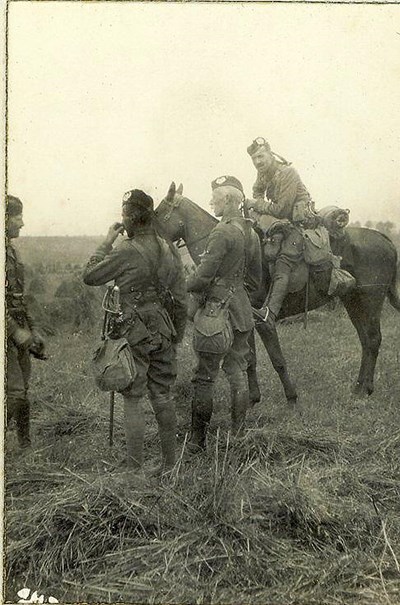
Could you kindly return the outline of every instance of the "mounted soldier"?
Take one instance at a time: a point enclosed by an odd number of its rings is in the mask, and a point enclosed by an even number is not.
[[[245,201],[247,209],[253,209],[263,219],[268,217],[266,224],[260,221],[266,232],[264,255],[269,264],[272,275],[272,281],[268,296],[263,306],[268,324],[273,325],[279,313],[288,290],[292,274],[299,265],[305,259],[307,263],[325,268],[331,276],[332,267],[340,268],[340,260],[331,253],[328,232],[322,224],[324,219],[317,214],[310,195],[294,167],[282,157],[272,152],[269,144],[263,137],[259,137],[246,149],[257,171],[257,178],[253,186],[253,199]],[[342,269],[341,276],[343,280],[342,289],[354,285],[354,279]],[[333,279],[330,280],[329,294],[336,294],[333,290]]]
[[[183,338],[187,314],[186,291],[183,268],[179,255],[174,246],[158,235],[153,224],[153,199],[143,191],[135,189],[126,193],[123,198],[122,213],[123,224],[115,223],[110,227],[106,239],[90,259],[84,272],[84,281],[87,285],[98,286],[113,280],[120,291],[120,301],[123,320],[119,335],[127,338],[136,367],[137,374],[130,389],[123,392],[128,467],[135,472],[142,473],[144,434],[144,416],[142,405],[147,388],[158,425],[161,446],[162,462],[157,472],[161,474],[171,470],[175,464],[176,436],[176,415],[171,390],[176,378],[176,346]],[[113,243],[125,229],[127,237],[113,249]]]
[[[213,389],[221,364],[230,384],[231,398],[232,432],[240,435],[244,428],[246,413],[249,403],[249,395],[246,372],[249,349],[248,338],[254,324],[249,295],[258,290],[262,273],[259,237],[251,227],[251,221],[243,218],[240,209],[244,199],[243,186],[234,176],[224,176],[212,181],[212,197],[210,205],[216,216],[222,219],[213,229],[208,239],[205,251],[193,274],[188,279],[187,290],[201,298],[200,307],[194,318],[194,347],[197,357],[197,364],[194,375],[194,396],[192,404],[192,423],[191,442],[192,450],[204,449],[206,445],[206,434],[213,410]]]
[[[15,418],[19,447],[24,448],[31,446],[30,427],[30,403],[28,397],[28,391],[31,368],[30,354],[40,359],[45,359],[43,339],[35,327],[33,318],[24,299],[24,267],[17,251],[10,241],[19,237],[20,229],[24,226],[23,219],[23,205],[20,199],[14,196],[8,195],[6,207],[6,322],[7,348],[6,353],[7,361],[6,386],[7,426],[11,419]]]

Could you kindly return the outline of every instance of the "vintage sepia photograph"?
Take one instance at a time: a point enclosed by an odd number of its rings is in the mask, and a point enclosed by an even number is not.
[[[4,315],[3,564],[2,603],[112,603],[154,605],[400,605],[400,7],[399,3],[91,1],[8,0],[4,9],[5,65]]]

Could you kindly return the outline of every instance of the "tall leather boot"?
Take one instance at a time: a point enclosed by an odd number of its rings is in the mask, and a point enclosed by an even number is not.
[[[162,397],[152,398],[151,402],[153,407],[158,425],[158,429],[160,441],[162,462],[160,470],[160,474],[170,471],[174,467],[176,460],[176,439],[177,423],[174,403],[172,398],[168,395]]]
[[[17,437],[19,445],[22,449],[27,448],[31,446],[30,431],[30,404],[28,399],[19,399],[15,401],[15,406],[13,415],[16,421]]]
[[[279,262],[279,258],[275,266],[275,272],[273,278],[272,286],[266,302],[266,306],[273,315],[273,319],[276,319],[281,309],[282,304],[287,293],[290,279],[291,268],[287,263]]]
[[[204,393],[201,399],[197,399],[196,392],[192,404],[192,421],[191,434],[189,446],[189,449],[193,452],[206,449],[206,436],[208,427],[212,416],[213,406],[212,396],[205,398]]]
[[[128,468],[135,471],[139,471],[142,469],[143,461],[144,427],[144,416],[142,406],[142,399],[131,396],[124,396],[124,407],[125,429],[127,456],[127,464]]]

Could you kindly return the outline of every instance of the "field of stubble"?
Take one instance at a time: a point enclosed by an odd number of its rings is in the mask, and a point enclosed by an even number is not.
[[[249,413],[247,435],[234,445],[229,438],[228,387],[222,378],[218,383],[207,454],[190,458],[184,444],[190,426],[191,370],[194,362],[189,331],[179,353],[179,374],[175,390],[178,417],[180,457],[173,480],[164,486],[151,481],[127,485],[120,470],[125,456],[121,401],[117,395],[114,448],[108,448],[108,398],[94,389],[88,365],[98,334],[59,334],[48,339],[49,361],[35,362],[31,389],[34,449],[29,455],[18,455],[13,429],[6,438],[6,600],[17,601],[16,592],[25,586],[63,602],[278,604],[285,605],[400,604],[400,316],[386,305],[383,317],[383,342],[376,372],[375,394],[364,400],[354,400],[349,389],[359,367],[359,346],[355,332],[343,310],[311,312],[307,331],[298,323],[279,326],[282,345],[301,397],[301,413],[286,410],[282,389],[259,342],[258,368],[263,398]],[[156,463],[158,455],[156,424],[147,406],[146,466]]]

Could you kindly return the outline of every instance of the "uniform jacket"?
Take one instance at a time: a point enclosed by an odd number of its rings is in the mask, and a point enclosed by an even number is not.
[[[293,220],[293,210],[296,205],[300,206],[303,202],[305,207],[312,203],[310,195],[301,180],[299,175],[293,166],[279,162],[274,159],[272,165],[266,174],[259,173],[256,181],[253,186],[253,197],[258,202],[254,205],[254,209],[261,214],[268,214],[274,216],[275,218]],[[265,201],[264,196],[269,200]]]
[[[120,288],[121,305],[124,316],[131,319],[135,324],[135,316],[140,315],[150,332],[162,332],[166,337],[176,336],[176,340],[180,340],[183,336],[186,321],[187,307],[187,298],[183,267],[179,256],[165,240],[157,235],[152,227],[146,227],[136,231],[133,238],[126,238],[114,248],[110,245],[102,244],[90,259],[85,269],[83,278],[86,285],[97,286],[113,281]],[[162,299],[162,292],[167,290],[172,294],[172,318],[168,317]],[[142,338],[138,327],[135,338],[137,342]],[[134,245],[133,240],[137,242],[138,248]],[[171,333],[171,318],[173,322]]]
[[[22,327],[32,329],[34,328],[34,323],[26,304],[24,300],[24,267],[19,254],[12,244],[8,241],[6,244],[6,311],[7,333],[9,337],[13,335],[17,327]]]
[[[224,301],[231,290],[233,293],[229,300],[229,311],[233,329],[244,332],[251,329],[254,325],[250,300],[249,296],[259,288],[262,274],[260,242],[258,236],[251,227],[250,221],[239,217],[227,219],[222,219],[210,234],[205,251],[200,264],[188,281],[188,291],[205,294],[208,299],[215,298]]]

